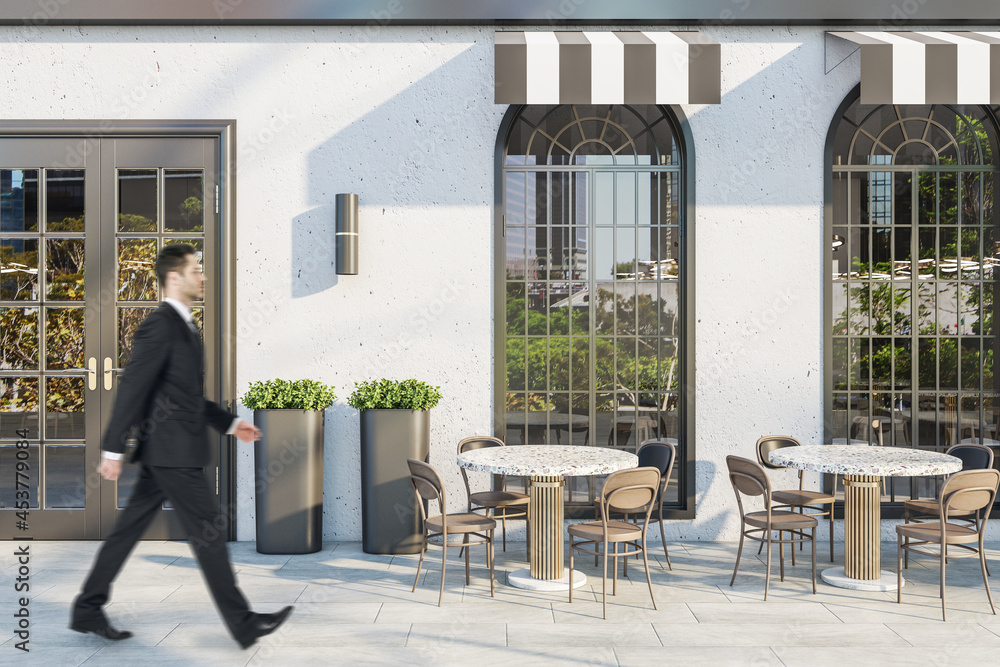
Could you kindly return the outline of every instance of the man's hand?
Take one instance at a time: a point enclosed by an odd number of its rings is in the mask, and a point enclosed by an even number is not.
[[[233,433],[240,441],[246,442],[250,442],[258,440],[262,437],[262,431],[252,424],[244,420],[240,420]]]
[[[103,457],[102,457],[99,469],[99,473],[105,480],[112,481],[117,480],[121,473],[123,466],[123,460],[115,460]]]

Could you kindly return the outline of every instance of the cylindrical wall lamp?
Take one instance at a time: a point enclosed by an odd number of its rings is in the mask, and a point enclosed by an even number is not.
[[[336,274],[341,275],[358,275],[358,194],[336,194]]]

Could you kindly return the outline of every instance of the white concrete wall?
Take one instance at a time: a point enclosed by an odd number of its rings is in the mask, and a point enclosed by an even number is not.
[[[2,27],[0,31],[0,115],[13,119],[236,119],[238,135],[238,389],[257,379],[312,377],[335,385],[341,398],[326,415],[325,538],[361,539],[358,414],[344,402],[355,381],[384,376],[418,378],[441,386],[445,398],[432,414],[431,460],[446,474],[454,510],[465,493],[452,457],[461,436],[492,433],[494,143],[504,107],[493,105],[493,32],[491,28],[176,27],[154,28],[56,28]],[[694,257],[696,261],[697,467],[698,518],[669,524],[670,538],[736,539],[738,524],[731,489],[724,472],[727,453],[751,456],[755,438],[766,433],[791,433],[809,445],[822,440],[823,148],[835,109],[859,79],[859,56],[851,56],[827,75],[823,29],[705,27],[703,31],[722,44],[722,105],[684,107],[694,139],[697,181]],[[337,277],[333,267],[334,194],[355,191],[361,200],[360,275]],[[243,446],[238,461],[239,540],[254,539],[252,447]]]

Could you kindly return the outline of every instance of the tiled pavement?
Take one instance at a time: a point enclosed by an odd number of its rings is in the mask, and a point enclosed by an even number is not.
[[[590,578],[569,604],[565,595],[520,590],[505,585],[505,572],[525,566],[523,543],[509,544],[507,554],[498,554],[496,598],[491,600],[482,547],[473,550],[472,584],[466,587],[457,549],[449,560],[443,608],[436,607],[440,573],[440,549],[429,552],[430,567],[415,593],[410,593],[417,557],[366,555],[357,543],[327,543],[319,553],[295,556],[259,555],[253,543],[231,543],[230,549],[241,587],[257,611],[273,611],[288,603],[296,605],[291,619],[277,632],[244,651],[229,637],[214,608],[186,543],[141,542],[117,582],[107,611],[115,626],[135,632],[134,638],[116,643],[67,630],[70,606],[99,544],[95,542],[36,542],[31,546],[31,653],[14,649],[15,575],[12,542],[2,549],[0,568],[0,664],[77,665],[111,664],[258,665],[402,664],[455,665],[641,665],[685,661],[714,665],[899,665],[996,664],[1000,655],[1000,616],[991,615],[976,560],[955,561],[948,566],[948,623],[941,622],[936,561],[911,561],[903,604],[897,606],[894,593],[851,592],[820,583],[814,596],[808,582],[808,560],[788,569],[785,583],[779,580],[775,562],[768,602],[762,602],[764,565],[755,553],[746,554],[734,587],[728,586],[737,545],[718,542],[681,542],[669,544],[674,571],[667,570],[662,552],[653,548],[652,577],[659,610],[653,611],[640,561],[630,561],[628,579],[619,579],[618,596],[609,597],[608,620],[601,619],[601,570],[582,557],[576,563]],[[883,544],[883,569],[895,570],[895,544]],[[1000,573],[1000,543],[989,552],[995,573]],[[818,570],[828,566],[825,543],[818,544]]]

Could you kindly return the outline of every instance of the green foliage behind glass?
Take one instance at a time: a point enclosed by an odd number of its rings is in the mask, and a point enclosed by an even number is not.
[[[414,379],[400,381],[385,379],[355,383],[355,389],[347,400],[350,406],[360,410],[373,409],[396,409],[425,410],[435,407],[442,397],[440,388]]]
[[[276,379],[252,383],[242,398],[242,403],[251,410],[277,409],[323,410],[329,407],[336,398],[333,387],[314,380],[305,379],[292,381]]]

